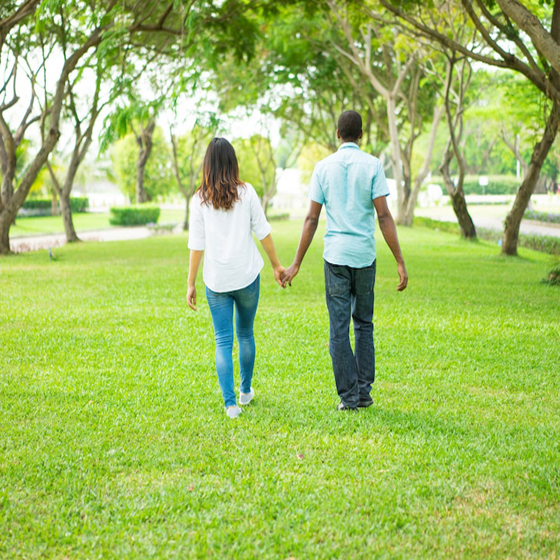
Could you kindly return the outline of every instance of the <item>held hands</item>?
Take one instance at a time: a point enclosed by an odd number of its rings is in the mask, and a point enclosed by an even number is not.
[[[193,286],[189,286],[188,289],[186,296],[187,302],[190,308],[195,311],[197,310],[196,305],[196,288],[193,284]]]
[[[298,274],[299,270],[299,266],[294,263],[289,268],[285,270],[281,278],[281,285],[284,289],[288,283],[291,288],[291,283],[294,277]]]

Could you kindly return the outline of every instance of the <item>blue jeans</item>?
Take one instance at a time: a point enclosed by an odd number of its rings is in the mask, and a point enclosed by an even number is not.
[[[330,322],[330,338],[329,347],[337,390],[342,403],[351,408],[355,408],[359,402],[371,402],[371,387],[375,377],[375,352],[373,338],[373,325],[374,289],[376,269],[376,261],[366,268],[356,268],[331,264],[325,261],[324,265],[326,298]],[[353,353],[350,342],[349,333],[350,317],[354,321],[355,349]]]
[[[215,334],[215,359],[218,378],[226,408],[237,404],[234,389],[233,364],[232,354],[233,348],[233,312],[235,306],[235,325],[239,348],[239,355],[241,386],[241,392],[246,393],[250,392],[255,360],[255,345],[253,327],[258,304],[260,289],[260,274],[252,284],[242,289],[223,293],[214,292],[206,286],[206,294],[212,318]]]

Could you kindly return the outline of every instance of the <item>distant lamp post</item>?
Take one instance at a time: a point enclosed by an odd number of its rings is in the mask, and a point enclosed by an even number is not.
[[[485,195],[485,189],[487,185],[488,187],[488,176],[479,176],[479,184],[482,188],[482,195]]]

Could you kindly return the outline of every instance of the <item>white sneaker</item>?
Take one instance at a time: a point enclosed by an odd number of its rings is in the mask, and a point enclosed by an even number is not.
[[[226,408],[226,414],[228,417],[233,419],[238,417],[242,412],[241,407],[240,409],[237,405]]]
[[[241,393],[240,391],[239,401],[240,405],[245,405],[249,404],[254,397],[255,393],[253,388],[251,386],[250,392],[248,393]]]

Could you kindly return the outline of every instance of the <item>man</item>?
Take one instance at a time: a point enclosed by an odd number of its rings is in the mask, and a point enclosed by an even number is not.
[[[281,278],[284,288],[296,276],[317,228],[322,206],[326,206],[327,226],[324,241],[324,266],[326,298],[330,322],[330,351],[337,390],[341,401],[337,410],[354,410],[371,406],[373,402],[370,392],[375,376],[375,355],[373,337],[374,286],[376,269],[375,224],[375,211],[383,235],[396,260],[399,279],[398,292],[407,288],[408,276],[398,240],[395,224],[385,199],[389,193],[382,165],[378,159],[361,151],[357,144],[362,136],[362,118],[356,111],[344,111],[338,121],[337,137],[342,141],[338,151],[315,165],[308,194],[311,201],[294,261]],[[355,351],[351,347],[349,336],[350,317],[354,321]]]

